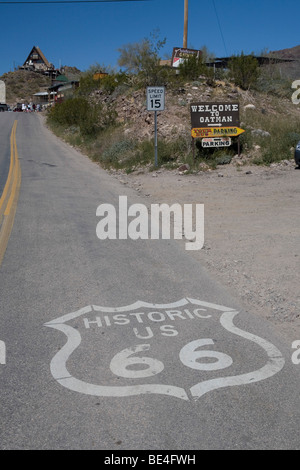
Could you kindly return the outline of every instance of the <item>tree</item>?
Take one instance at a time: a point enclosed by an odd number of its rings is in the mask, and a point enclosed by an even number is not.
[[[160,71],[160,67],[159,65],[160,61],[159,52],[166,42],[166,38],[162,40],[158,39],[158,32],[154,31],[150,36],[150,38],[146,38],[138,43],[129,43],[118,49],[120,56],[118,61],[119,67],[124,67],[126,72],[139,75],[142,79],[145,85],[157,85],[161,84],[162,77]]]
[[[181,62],[178,68],[180,76],[186,80],[198,80],[200,76],[205,77],[208,84],[212,86],[214,82],[214,70],[210,67],[209,67],[204,63],[208,61],[208,51],[206,47],[203,52],[202,48],[200,57],[194,54],[189,55],[185,60]]]
[[[242,52],[240,56],[233,56],[230,60],[228,65],[230,77],[234,80],[235,84],[243,89],[249,89],[257,82],[259,75],[259,65],[257,60],[253,54],[249,55],[246,55]]]
[[[202,62],[204,63],[213,61],[215,58],[215,53],[214,53],[208,49],[209,48],[205,45],[204,45],[199,48],[201,50],[201,54]]]
[[[202,73],[205,66],[203,66],[201,58],[199,58],[195,55],[190,55],[182,61],[179,65],[178,69],[180,74],[184,79],[191,80],[197,80]]]

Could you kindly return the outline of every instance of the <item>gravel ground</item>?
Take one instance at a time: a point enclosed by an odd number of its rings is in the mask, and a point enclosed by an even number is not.
[[[205,171],[194,174],[163,170],[152,173],[140,170],[127,176],[118,172],[113,173],[122,183],[135,189],[138,195],[149,197],[149,203],[204,203],[205,213],[205,246],[199,251],[187,252],[189,256],[193,256],[240,300],[245,307],[270,320],[289,336],[292,334],[294,339],[300,339],[300,257],[299,252],[300,230],[300,214],[299,210],[300,192],[300,170],[296,169],[294,161],[290,160],[280,164],[274,164],[270,167],[223,165],[214,171]]]

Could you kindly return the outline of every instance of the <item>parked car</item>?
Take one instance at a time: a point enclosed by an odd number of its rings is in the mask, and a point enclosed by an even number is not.
[[[294,159],[295,157],[296,166],[297,164],[299,168],[300,166],[300,141],[299,141],[296,146],[295,150]]]
[[[13,112],[22,112],[22,105],[18,103],[13,109]]]
[[[6,104],[0,103],[0,112],[3,112],[8,110],[8,105]]]

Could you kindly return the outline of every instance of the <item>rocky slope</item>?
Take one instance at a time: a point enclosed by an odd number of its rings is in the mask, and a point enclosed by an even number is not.
[[[6,73],[1,76],[0,80],[3,80],[6,85],[6,100],[9,105],[13,107],[17,102],[31,102],[33,94],[42,91],[46,91],[49,86],[51,86],[52,82],[50,78],[42,74],[30,71],[20,70]],[[71,80],[75,80],[79,79],[81,73],[77,68],[65,66],[63,72]]]
[[[42,91],[46,90],[51,84],[51,79],[45,76],[38,73],[22,70],[16,70],[18,71],[10,72],[6,73],[0,77],[0,80],[4,81],[6,85],[6,101],[10,106],[14,106],[18,102],[28,102],[32,101],[33,94]]]
[[[286,59],[291,59],[294,61],[280,64],[277,66],[279,73],[284,77],[289,78],[294,80],[299,79],[300,81],[300,45],[294,47],[271,52],[270,54],[275,57]]]
[[[271,120],[276,121],[277,118],[291,123],[295,120],[300,119],[300,107],[293,104],[291,99],[293,91],[291,87],[290,98],[279,98],[269,94],[252,91],[244,91],[228,82],[216,81],[215,86],[208,86],[204,81],[191,83],[187,83],[179,90],[174,91],[166,90],[166,96],[165,111],[158,113],[158,137],[168,140],[181,136],[189,140],[191,139],[190,103],[195,102],[216,101],[239,102],[240,108],[241,127],[245,126],[253,135],[257,134],[257,140],[264,136],[271,136],[268,132]],[[91,102],[100,103],[107,108],[114,107],[117,113],[117,120],[123,124],[124,138],[143,140],[153,138],[154,134],[154,113],[147,112],[145,90],[134,91],[130,90],[126,93],[108,96],[100,90],[96,90],[90,95]],[[258,145],[251,152],[258,152]]]

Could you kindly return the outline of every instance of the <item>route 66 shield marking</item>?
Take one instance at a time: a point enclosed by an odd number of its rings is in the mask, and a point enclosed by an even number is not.
[[[105,397],[124,397],[145,394],[158,394],[175,397],[185,400],[198,399],[210,391],[222,388],[250,384],[264,380],[278,373],[283,367],[285,362],[281,353],[273,344],[262,338],[239,328],[232,322],[239,312],[231,308],[189,298],[185,298],[170,304],[154,304],[138,301],[131,305],[116,308],[96,306],[88,306],[45,323],[45,326],[53,328],[65,334],[67,338],[66,344],[56,353],[51,362],[50,369],[53,376],[59,383],[70,390],[89,395]],[[223,344],[223,348],[230,343],[233,352],[238,343],[254,348],[259,360],[259,367],[254,370],[239,370],[229,351],[219,351],[216,342]],[[176,368],[178,378],[185,376],[184,384],[171,383],[167,371]],[[219,329],[218,340],[211,338],[211,326],[210,321],[214,321]],[[222,343],[219,339],[224,333],[231,334],[230,342]],[[189,342],[181,344],[187,335],[188,329]],[[233,373],[223,371],[236,366]],[[178,354],[174,356],[174,349],[178,344]],[[80,373],[77,371],[78,363],[82,365]],[[244,363],[237,366],[245,369]],[[188,325],[192,326],[191,333]]]

